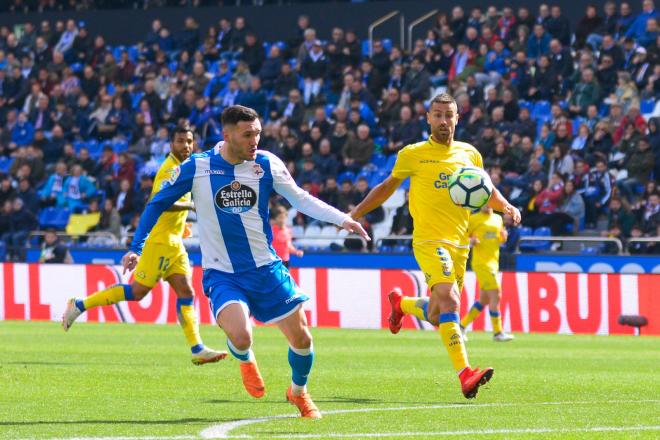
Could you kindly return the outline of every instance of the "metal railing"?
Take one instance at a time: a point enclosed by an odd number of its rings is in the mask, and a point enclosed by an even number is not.
[[[376,248],[380,247],[385,240],[391,241],[402,240],[408,240],[412,241],[412,235],[388,235],[390,236],[383,237],[377,240],[376,241],[375,246]]]
[[[626,251],[629,255],[630,251],[630,245],[633,243],[659,243],[660,241],[660,237],[642,237],[638,238],[629,238],[626,244]]]
[[[302,246],[320,246],[325,245],[329,246],[333,243],[341,244],[342,247],[345,239],[355,239],[361,241],[362,245],[366,250],[367,246],[367,242],[364,238],[359,235],[355,234],[349,234],[341,236],[337,235],[335,236],[319,235],[314,235],[294,236],[293,239],[297,245]],[[322,243],[317,245],[315,244],[307,244],[303,241],[308,240],[312,242],[317,242]],[[302,240],[303,242],[302,244],[298,243]]]
[[[372,57],[373,55],[373,37],[374,29],[397,15],[400,14],[400,11],[394,10],[376,20],[369,25],[368,30],[369,52],[369,56]],[[404,21],[405,19],[403,15],[401,15],[400,20],[400,42],[402,49],[404,46]]]
[[[618,254],[623,254],[623,245],[620,239],[608,237],[584,237],[562,236],[524,236],[520,238],[516,247],[516,251],[520,254],[520,244],[524,241],[532,241],[577,242],[610,243],[614,243],[618,250]]]
[[[416,26],[430,18],[439,12],[439,9],[434,9],[418,18],[408,25],[408,52],[412,52],[413,42],[413,30]]]

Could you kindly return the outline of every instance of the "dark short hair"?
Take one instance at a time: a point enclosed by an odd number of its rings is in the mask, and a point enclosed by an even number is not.
[[[235,125],[239,122],[244,121],[251,122],[255,120],[259,117],[257,113],[254,109],[240,105],[234,105],[226,108],[222,113],[221,118],[221,122],[223,126],[228,125]]]
[[[194,132],[191,126],[186,123],[187,124],[178,125],[171,131],[170,136],[171,141],[175,140],[177,134],[182,134],[180,133],[187,134],[189,131],[194,136]]]
[[[450,94],[446,93],[441,93],[432,98],[432,99],[429,104],[429,109],[434,103],[443,104],[452,104],[457,105],[455,100]]]

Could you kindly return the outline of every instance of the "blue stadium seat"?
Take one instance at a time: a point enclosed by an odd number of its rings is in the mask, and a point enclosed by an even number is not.
[[[8,173],[11,166],[14,160],[14,158],[3,157],[1,158],[0,159],[0,173]]]
[[[383,170],[379,170],[372,173],[372,174],[369,181],[369,187],[372,188],[376,186],[382,182],[388,177],[389,173],[388,171]]]
[[[382,169],[386,166],[387,158],[384,154],[380,153],[374,153],[371,158],[371,164],[376,165],[374,166],[378,169]]]
[[[397,155],[395,154],[393,154],[389,156],[386,163],[385,168],[386,171],[391,171],[393,168],[396,161]]]
[[[532,102],[524,100],[519,100],[518,104],[521,109],[524,108],[528,109],[530,111],[530,115],[532,113],[534,105]]]
[[[574,118],[572,122],[572,134],[574,137],[578,135],[579,130],[580,126],[586,123],[586,119],[578,116],[579,117]]]
[[[338,176],[337,181],[341,186],[341,183],[347,180],[351,182],[352,183],[355,179],[355,173],[349,171],[345,171]]]
[[[90,157],[94,159],[98,159],[100,156],[102,151],[103,145],[104,144],[100,143],[94,139],[90,139],[92,140],[87,141],[86,145],[89,151]]]
[[[534,236],[543,237],[552,235],[550,228],[546,227],[540,227],[534,230]],[[537,241],[536,244],[537,244],[538,250],[549,250],[551,246],[551,242],[549,241]]]
[[[392,49],[393,45],[392,39],[386,38],[382,40],[383,47],[387,53],[390,53]]]
[[[367,39],[361,41],[361,48],[362,54],[364,57],[368,57],[369,55],[370,49],[369,40]]]
[[[550,120],[551,116],[551,105],[549,101],[537,101],[534,105],[531,115],[533,119],[540,119],[546,121]]]
[[[326,116],[329,117],[331,116],[335,108],[335,105],[333,104],[326,104],[324,108],[325,110]]]
[[[370,180],[372,173],[372,172],[367,169],[362,169],[354,178],[354,184],[355,182],[356,184],[359,179],[364,178],[367,182],[367,184]]]
[[[374,138],[374,143],[377,147],[382,149],[388,142],[387,138],[384,136],[378,136]]]
[[[392,251],[392,247],[390,246],[383,245],[379,246],[379,251],[385,253],[393,252]]]
[[[642,100],[640,104],[640,112],[643,114],[653,113],[654,110],[656,105],[656,100],[654,99],[645,99],[647,100]]]
[[[119,140],[113,142],[112,146],[115,153],[120,153],[126,151],[127,151],[129,146],[127,141],[125,140]]]
[[[4,242],[5,241],[0,241],[0,261],[6,261],[6,246]]]
[[[403,180],[400,186],[400,188],[404,189],[405,190],[409,190],[410,188],[410,179],[408,176],[407,178]]]

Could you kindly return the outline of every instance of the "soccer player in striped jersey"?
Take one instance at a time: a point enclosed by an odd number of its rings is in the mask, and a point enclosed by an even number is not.
[[[391,333],[396,333],[400,330],[404,314],[411,314],[438,327],[444,345],[458,375],[462,392],[467,399],[476,397],[479,387],[489,381],[493,374],[493,368],[482,369],[470,367],[465,346],[462,339],[458,312],[460,297],[469,249],[468,224],[470,212],[452,202],[449,195],[448,180],[452,173],[465,166],[483,167],[481,155],[474,146],[453,139],[458,117],[456,101],[449,94],[440,94],[431,100],[427,118],[432,133],[428,140],[406,146],[398,153],[396,162],[390,176],[370,192],[362,202],[351,211],[351,216],[357,220],[386,201],[406,177],[410,177],[409,205],[414,224],[413,241],[413,252],[431,291],[430,298],[403,296],[400,289],[394,289],[389,295],[392,310],[389,320]],[[520,220],[520,213],[495,189],[488,203],[492,208],[511,214],[517,224]]]
[[[195,208],[188,192],[173,203],[160,218],[154,228],[144,248],[143,257],[135,272],[134,281],[130,284],[117,284],[95,293],[85,298],[73,298],[69,300],[62,318],[62,326],[66,332],[81,314],[90,308],[114,304],[123,301],[141,301],[162,278],[167,281],[177,295],[176,307],[178,319],[192,353],[192,362],[197,365],[218,361],[227,357],[227,352],[214,350],[204,345],[199,334],[199,326],[193,300],[194,294],[191,279],[192,272],[188,256],[182,241],[186,230],[186,219],[189,211]],[[192,129],[187,126],[178,126],[171,133],[170,152],[157,172],[150,198],[152,198],[165,186],[176,177],[180,163],[189,158],[193,151],[194,137]]]
[[[466,327],[476,319],[487,304],[493,329],[493,341],[504,342],[513,340],[514,336],[503,331],[500,309],[501,289],[497,276],[499,268],[500,244],[506,242],[507,233],[501,216],[493,212],[492,208],[484,205],[479,212],[471,215],[469,219],[468,232],[472,246],[472,257],[471,266],[477,277],[480,288],[480,296],[474,303],[467,314],[461,320],[461,329],[463,333],[464,340],[467,340],[466,333]]]
[[[289,342],[288,359],[292,372],[292,382],[286,393],[287,400],[298,407],[302,417],[320,418],[321,414],[305,388],[314,358],[312,339],[301,304],[309,299],[298,287],[272,247],[272,234],[269,222],[269,198],[274,190],[283,196],[298,210],[314,218],[340,226],[369,239],[361,225],[345,214],[317,199],[298,187],[281,160],[269,152],[256,150],[262,129],[257,113],[252,109],[235,104],[224,110],[221,117],[224,141],[205,153],[195,154],[180,165],[176,178],[150,201],[142,216],[129,251],[122,260],[125,270],[132,270],[138,263],[144,242],[160,215],[185,193],[192,192],[198,218],[202,258],[204,292],[209,298],[216,322],[225,332],[230,353],[239,360],[243,383],[248,393],[257,398],[264,396],[265,386],[252,349],[252,331],[249,315],[264,323],[276,324]]]

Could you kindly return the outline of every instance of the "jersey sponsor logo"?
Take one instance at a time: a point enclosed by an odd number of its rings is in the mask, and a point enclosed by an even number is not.
[[[232,214],[239,214],[250,210],[257,202],[257,196],[255,191],[251,188],[235,180],[229,184],[222,187],[215,193],[215,203],[218,208],[224,212]]]
[[[224,175],[225,173],[225,171],[221,169],[207,169],[203,171],[205,174],[218,175]]]
[[[168,171],[169,177],[166,181],[172,184],[176,181],[180,174],[181,170],[180,169],[180,165],[169,170]]]
[[[442,172],[438,174],[438,180],[434,181],[434,186],[436,189],[447,188],[450,175],[446,173]]]

